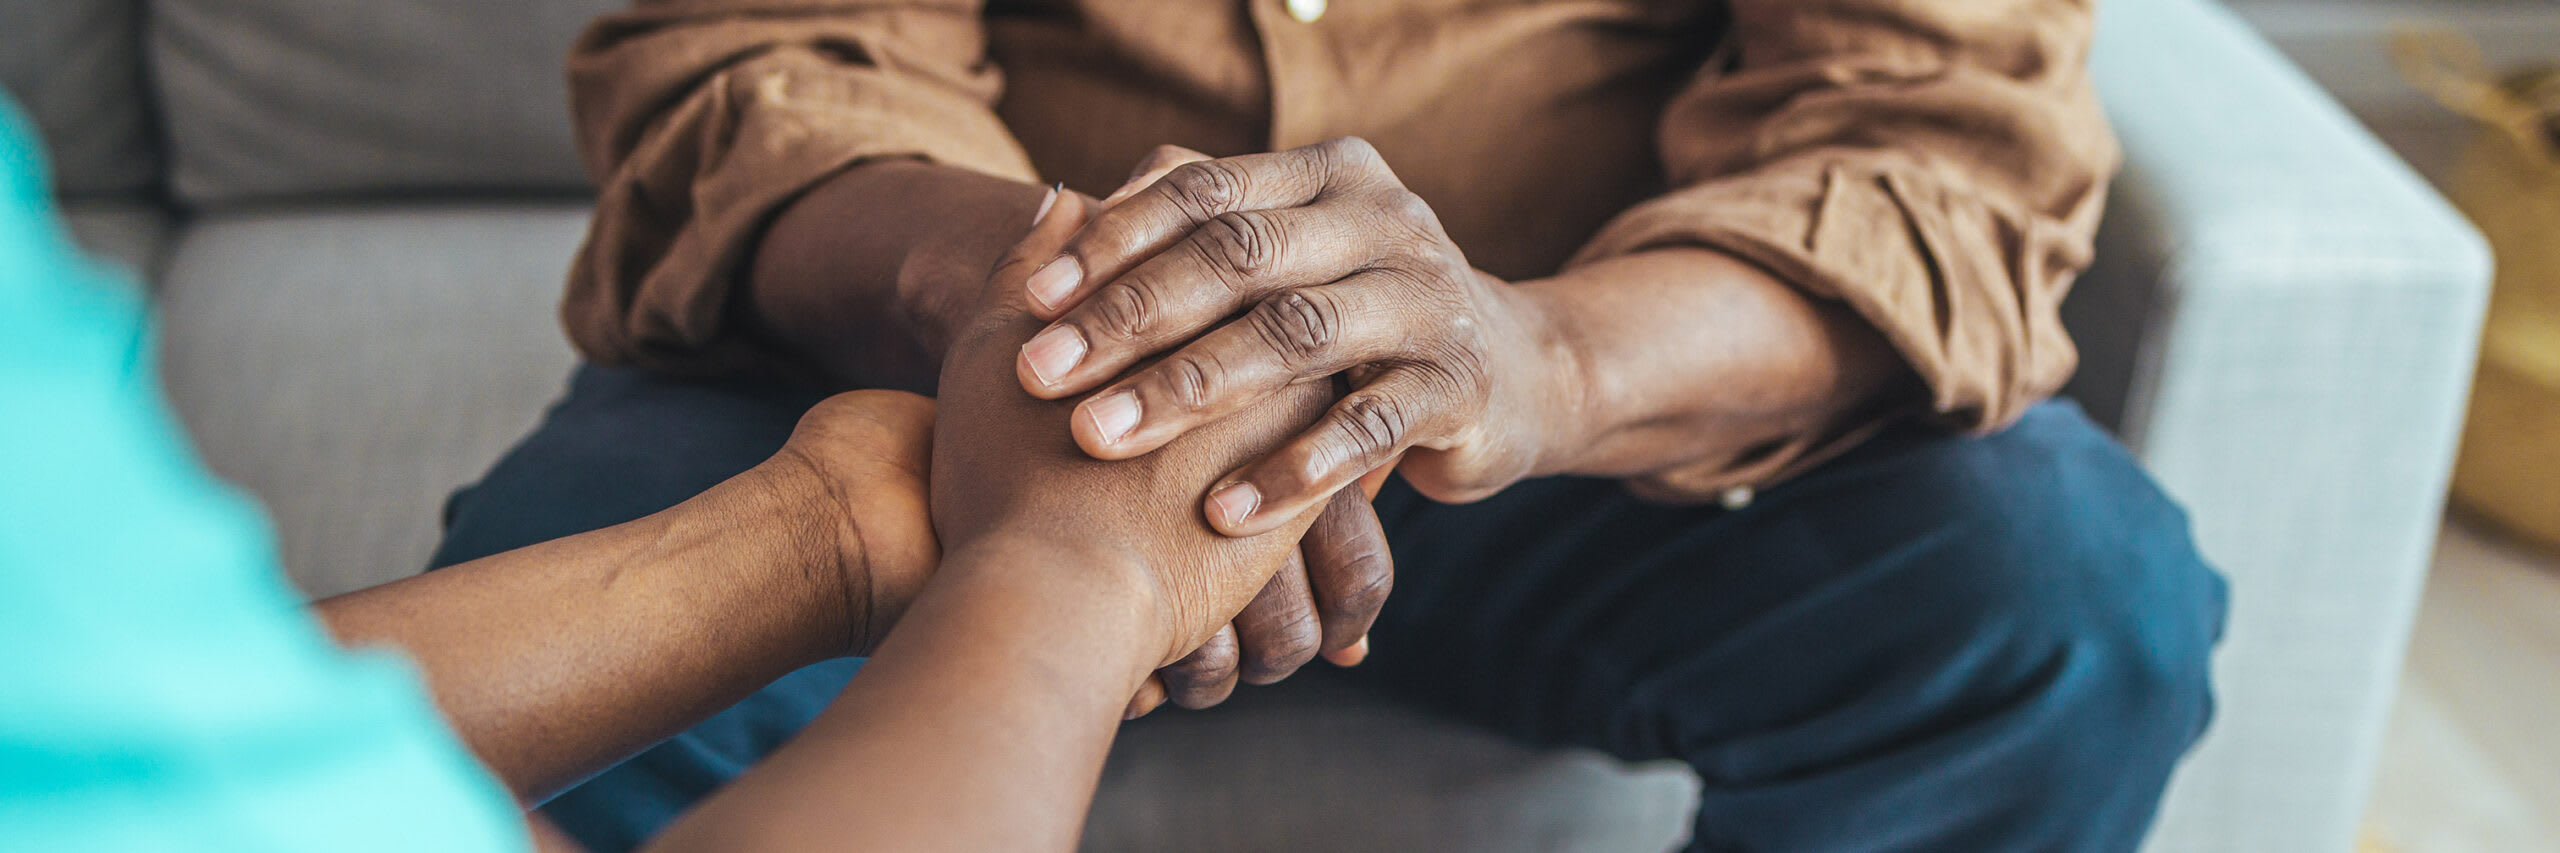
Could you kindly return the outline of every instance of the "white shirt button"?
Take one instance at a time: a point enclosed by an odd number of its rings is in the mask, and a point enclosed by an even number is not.
[[[1303,23],[1314,23],[1324,15],[1328,8],[1328,0],[1285,0],[1285,7],[1290,16]]]
[[[1726,510],[1739,510],[1750,506],[1756,498],[1755,490],[1751,486],[1745,485],[1739,485],[1724,490],[1719,497],[1719,502]]]

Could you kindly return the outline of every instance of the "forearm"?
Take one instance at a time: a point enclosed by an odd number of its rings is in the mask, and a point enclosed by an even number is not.
[[[663,851],[970,850],[1070,850],[1076,842],[1121,712],[1162,651],[1141,639],[1153,607],[1100,561],[1072,559],[1037,546],[1010,550],[990,548],[955,554],[844,694],[793,742],[670,828],[650,849]]]
[[[850,385],[931,393],[953,330],[948,326],[975,308],[980,286],[996,259],[1022,237],[1045,188],[915,160],[881,160],[853,168],[814,188],[784,210],[767,229],[756,251],[744,296],[746,314],[756,330],[836,380]]]
[[[1815,300],[1752,265],[1714,250],[1683,248],[1646,251],[1579,267],[1563,275],[1517,285],[1570,354],[1562,380],[1579,390],[1565,423],[1558,425],[1541,455],[1540,472],[1633,478],[1673,467],[1736,464],[1789,437],[1835,432],[1875,416],[1904,395],[1917,394],[1917,381],[1877,331],[1844,306]]]
[[[441,709],[476,754],[525,801],[537,800],[734,703],[771,680],[841,652],[851,631],[841,610],[819,605],[842,600],[836,534],[800,520],[818,516],[756,479],[780,475],[760,468],[673,509],[637,521],[490,557],[320,602],[317,609],[343,645],[397,647],[418,662]]]

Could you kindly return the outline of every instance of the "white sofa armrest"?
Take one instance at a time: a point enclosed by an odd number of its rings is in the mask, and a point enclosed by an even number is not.
[[[2352,848],[2431,548],[2470,378],[2491,269],[2485,244],[2465,220],[2239,19],[2208,0],[2118,0],[2104,4],[2093,72],[2128,155],[2094,269],[2069,310],[2093,355],[2079,386],[2192,515],[2203,552],[2233,581],[2233,612],[2215,669],[2220,712],[2205,741],[2176,778],[2149,848],[2155,851],[2346,851]]]

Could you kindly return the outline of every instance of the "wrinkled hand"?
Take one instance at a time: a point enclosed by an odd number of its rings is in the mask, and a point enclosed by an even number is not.
[[[1338,665],[1355,665],[1366,656],[1365,634],[1391,586],[1392,568],[1382,533],[1367,502],[1345,498],[1331,505],[1300,546],[1305,559],[1291,564],[1234,622],[1194,653],[1153,678],[1132,707],[1141,713],[1166,700],[1197,709],[1223,701],[1238,683],[1271,683],[1284,678],[1319,654]],[[930,389],[951,342],[999,298],[1019,299],[1019,276],[999,295],[988,284],[990,266],[1019,242],[1034,216],[1026,205],[1018,208],[1015,221],[992,225],[981,211],[1017,208],[1010,197],[1019,187],[992,178],[960,176],[925,166],[902,167],[883,163],[864,168],[872,177],[866,184],[819,191],[860,190],[859,194],[795,208],[792,217],[804,227],[797,237],[805,252],[765,253],[764,260],[781,265],[764,271],[782,280],[825,279],[843,259],[823,241],[839,217],[807,218],[846,205],[876,204],[869,194],[927,193],[918,219],[959,223],[913,242],[898,268],[895,308],[885,309],[902,319],[891,325],[919,336],[915,365],[934,364],[934,373],[903,380]],[[1055,197],[1088,214],[1094,200],[1068,191]],[[1140,164],[1140,172],[1157,174],[1180,161],[1159,158]],[[905,372],[892,364],[870,364],[870,375],[893,377]],[[842,326],[817,315],[809,325],[821,330]]]
[[[1355,386],[1316,425],[1271,453],[1228,472],[1206,496],[1207,516],[1224,533],[1253,536],[1302,513],[1368,472],[1394,465],[1422,493],[1442,501],[1478,500],[1533,472],[1542,439],[1571,409],[1566,349],[1513,287],[1471,267],[1427,205],[1405,187],[1365,141],[1342,139],[1290,151],[1192,162],[1172,169],[1093,220],[1024,285],[1039,314],[1058,319],[1026,348],[1016,367],[1022,386],[1039,397],[1058,400],[1109,385],[1081,402],[1071,428],[1076,443],[1099,459],[1139,458],[1185,435],[1341,374]],[[1136,364],[1167,352],[1160,361],[1113,381]]]
[[[1330,395],[1316,386],[1275,397],[1254,411],[1169,443],[1143,460],[1101,462],[1078,450],[1064,428],[1073,406],[1029,397],[1016,385],[1008,368],[1023,342],[1042,325],[1019,297],[1021,281],[1092,214],[1092,202],[1066,195],[992,276],[996,292],[1006,294],[955,340],[942,376],[931,472],[933,521],[946,553],[976,548],[1033,548],[1082,556],[1073,563],[1091,567],[1093,583],[1126,583],[1145,599],[1143,632],[1162,647],[1166,665],[1185,658],[1224,629],[1250,602],[1262,597],[1317,514],[1313,507],[1260,536],[1229,538],[1208,527],[1191,503],[1166,497],[1197,493],[1222,471],[1270,448],[1317,417]]]
[[[1168,700],[1195,710],[1223,702],[1237,683],[1270,684],[1284,679],[1318,655],[1339,666],[1356,666],[1368,653],[1366,633],[1392,589],[1393,563],[1384,535],[1369,501],[1384,478],[1364,480],[1364,491],[1355,494],[1349,489],[1338,491],[1300,544],[1299,552],[1231,625],[1185,659],[1164,669],[1141,690],[1130,711],[1135,717]],[[1180,165],[1210,158],[1188,149],[1161,145],[1134,168],[1121,190],[1099,202],[1105,211]]]

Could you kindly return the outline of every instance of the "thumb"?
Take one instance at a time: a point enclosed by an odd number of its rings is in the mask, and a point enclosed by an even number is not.
[[[1014,308],[1031,307],[1023,283],[1032,273],[1061,257],[1067,241],[1099,211],[1098,205],[1083,194],[1065,190],[1061,185],[1053,185],[1039,207],[1029,232],[999,259],[990,278],[1000,285],[994,288],[998,306]]]

